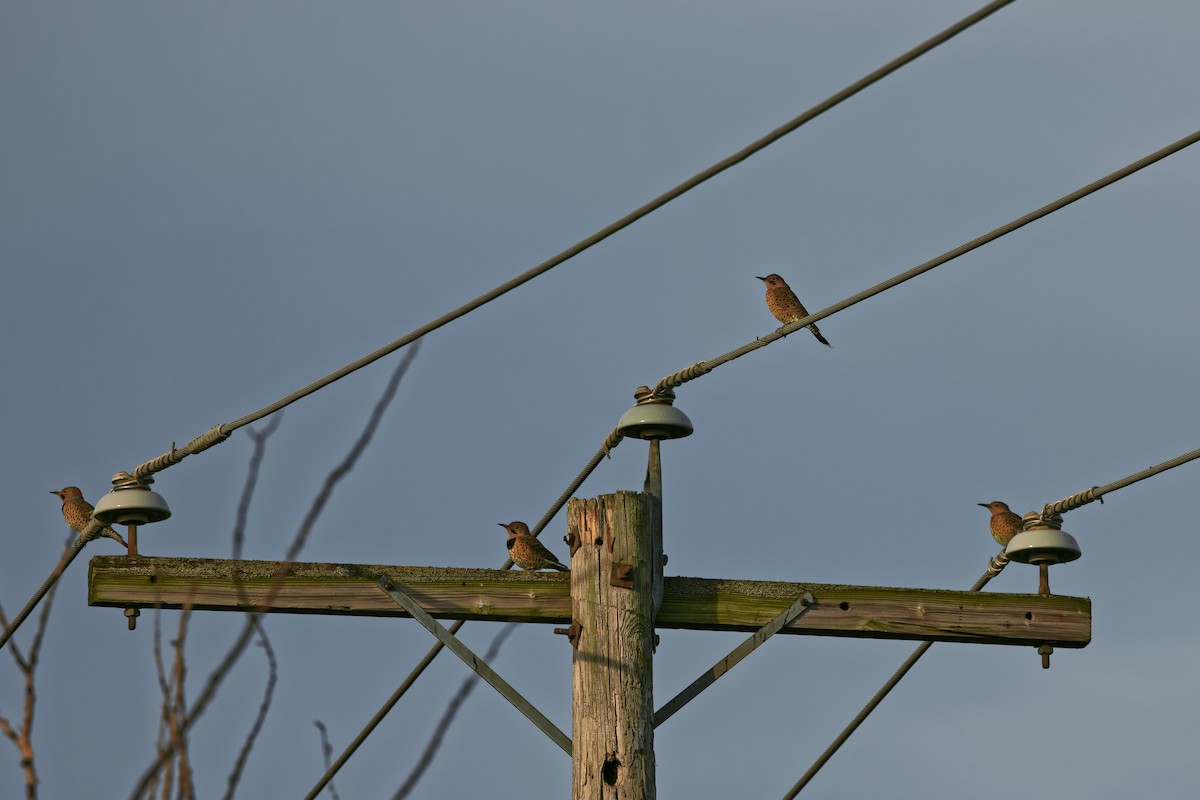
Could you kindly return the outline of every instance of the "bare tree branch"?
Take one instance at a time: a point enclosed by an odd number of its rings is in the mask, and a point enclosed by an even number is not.
[[[233,799],[250,753],[268,714],[277,680],[277,662],[264,626],[256,613],[250,613],[247,618],[256,622],[260,645],[264,650],[268,664],[268,680],[259,710],[243,744],[227,782],[226,800]],[[240,560],[243,548],[245,527],[266,449],[267,440],[277,430],[282,419],[281,411],[260,431],[247,428],[254,446],[236,513],[233,533],[232,558]],[[245,599],[239,582],[239,596]]]
[[[264,650],[268,664],[268,680],[257,716],[240,751],[234,767],[229,777],[225,800],[232,800],[249,755],[268,714],[277,680],[277,664],[274,652],[264,629],[260,624],[257,629],[259,637],[259,644]]]
[[[290,565],[305,545],[313,527],[338,484],[353,468],[373,437],[384,414],[394,397],[401,381],[419,351],[420,339],[407,348],[402,359],[393,372],[360,435],[344,458],[330,473],[312,503],[285,555],[283,563],[257,612],[266,611],[277,594]],[[244,625],[222,661],[211,674],[192,707],[192,711],[184,722],[184,733],[204,713],[230,671],[244,652],[258,626],[256,614],[248,614]],[[146,769],[129,797],[134,800],[142,797],[154,774],[174,752],[169,745]]]
[[[247,427],[247,432],[253,441],[254,446],[236,513],[233,533],[232,558],[236,560],[241,558],[244,541],[244,534],[250,506],[257,483],[262,461],[265,455],[266,441],[278,428],[284,414],[278,412],[260,432]]]
[[[10,648],[17,668],[22,673],[24,685],[24,704],[20,729],[15,729],[7,718],[0,714],[0,730],[17,748],[20,755],[20,763],[25,777],[26,799],[33,800],[37,799],[39,779],[36,771],[35,752],[32,739],[36,701],[35,675],[57,587],[52,584],[45,593],[44,599],[27,658],[13,641]],[[63,552],[53,574],[61,574],[73,556],[75,536],[73,532],[66,540]],[[9,628],[5,613],[0,608],[0,627]]]
[[[328,771],[332,754],[332,747],[329,741],[326,727],[321,720],[314,720],[314,724],[318,729],[321,741],[323,761],[326,771]],[[333,800],[341,800],[331,780],[328,784],[328,789]]]
[[[185,722],[188,717],[185,688],[186,664],[184,656],[188,622],[192,613],[189,601],[180,613],[178,635],[173,643],[175,654],[172,679],[173,698],[171,704],[171,746],[178,761],[179,793],[180,800],[195,800],[194,786],[192,780]]]
[[[410,774],[394,796],[393,800],[403,800],[408,797],[436,756],[446,732],[463,704],[480,680],[478,674],[472,672],[463,682],[448,704],[427,745]],[[484,662],[489,662],[496,657],[506,638],[515,630],[517,623],[510,622],[501,628],[490,644],[483,658]]]
[[[156,676],[160,692],[162,698],[159,725],[155,740],[156,752],[163,757],[170,735],[171,713],[170,690],[162,657],[161,640],[161,625],[162,609],[155,609],[152,645],[152,653],[156,671]],[[169,800],[170,787],[173,783],[173,770],[174,762],[172,758],[166,762],[164,770],[156,771],[147,787],[146,794],[149,798],[155,796],[160,776],[163,783],[163,800]]]

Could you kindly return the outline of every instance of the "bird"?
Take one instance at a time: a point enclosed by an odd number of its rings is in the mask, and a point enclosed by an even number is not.
[[[526,523],[518,521],[507,523],[497,523],[508,531],[508,537],[506,545],[513,563],[525,570],[551,569],[568,572],[569,568],[563,564],[535,537],[531,533]]]
[[[82,532],[92,520],[94,508],[89,502],[85,500],[80,489],[74,486],[67,486],[61,490],[49,492],[62,499],[62,514],[69,527],[77,532]],[[110,527],[105,526],[99,534],[115,540],[125,547],[129,547],[124,539]]]
[[[991,512],[990,531],[996,542],[1003,546],[1007,546],[1011,539],[1023,530],[1023,517],[1011,511],[1006,503],[999,501],[993,501],[989,503],[978,503]]]
[[[784,279],[777,274],[771,274],[765,277],[755,276],[766,284],[766,301],[769,311],[782,323],[787,324],[808,316],[808,312]],[[833,347],[830,343],[821,333],[815,323],[806,326],[820,342],[826,346]]]

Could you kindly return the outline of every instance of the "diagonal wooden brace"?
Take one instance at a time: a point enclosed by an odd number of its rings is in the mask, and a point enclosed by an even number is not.
[[[669,718],[769,638],[790,623],[801,616],[814,606],[816,602],[811,593],[806,592],[785,610],[753,634],[710,669],[655,712],[653,722],[655,728]]]
[[[406,609],[410,614],[483,679],[495,689],[569,755],[573,752],[571,739],[564,733],[459,640],[410,597],[401,591],[387,577],[380,577],[377,582],[379,587],[397,603]]]

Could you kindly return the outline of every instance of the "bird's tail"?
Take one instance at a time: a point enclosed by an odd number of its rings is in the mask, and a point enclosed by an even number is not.
[[[833,347],[830,343],[821,333],[815,323],[808,326],[808,328],[814,335],[819,342],[829,347]]]
[[[555,570],[565,572],[569,572],[570,568],[556,561],[549,565]]]

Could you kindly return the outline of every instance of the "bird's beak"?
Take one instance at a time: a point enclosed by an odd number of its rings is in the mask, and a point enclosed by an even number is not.
[[[990,504],[980,503],[976,505],[986,508],[988,508]]]
[[[507,525],[504,523],[496,523],[502,527],[507,528]]]
[[[761,276],[755,276],[757,280],[764,281],[765,283],[766,278]]]
[[[59,491],[55,491],[53,490],[49,492],[50,494],[59,495]]]

